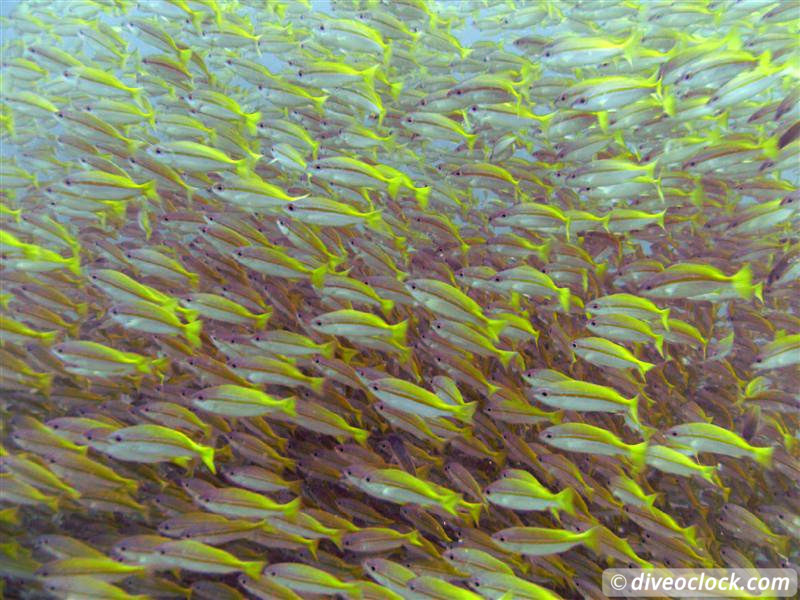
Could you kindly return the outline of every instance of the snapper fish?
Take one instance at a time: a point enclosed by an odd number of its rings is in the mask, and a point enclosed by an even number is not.
[[[0,407],[0,591],[81,599],[208,598],[601,598],[601,572],[608,566],[701,568],[797,563],[799,258],[798,226],[798,17],[795,4],[770,0],[623,3],[370,1],[240,3],[196,0],[43,3],[21,0],[3,12],[0,124]]]

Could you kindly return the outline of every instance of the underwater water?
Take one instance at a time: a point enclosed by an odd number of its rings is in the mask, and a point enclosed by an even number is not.
[[[648,1],[206,0],[2,1],[0,272],[0,574],[5,598],[130,598],[601,599],[601,572],[608,567],[794,567],[800,562],[800,244],[798,237],[800,6],[777,0]]]

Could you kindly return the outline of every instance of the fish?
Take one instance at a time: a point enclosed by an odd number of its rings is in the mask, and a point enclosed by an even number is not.
[[[107,436],[110,446],[105,451],[113,456],[117,456],[125,460],[149,462],[150,455],[157,457],[156,461],[162,457],[168,457],[176,460],[197,455],[212,473],[217,473],[214,461],[215,452],[214,448],[200,445],[184,434],[169,428],[158,425],[138,425],[115,430]]]
[[[518,469],[510,469],[503,472],[500,479],[487,486],[483,493],[490,503],[516,510],[563,510],[569,514],[575,514],[576,493],[569,487],[557,493],[552,493],[536,479],[534,475],[527,471]]]
[[[639,464],[645,460],[648,443],[628,444],[619,439],[616,435],[602,428],[582,423],[564,423],[547,428],[541,432],[540,437],[546,444],[559,448],[599,455],[628,457],[634,464]]]
[[[381,378],[370,382],[368,389],[385,404],[396,409],[425,417],[448,416],[453,416],[463,421],[469,422],[472,418],[477,407],[477,403],[464,403],[452,404],[441,399],[438,395],[410,382],[395,378]]]
[[[565,552],[579,544],[584,544],[590,547],[597,547],[595,539],[597,529],[589,529],[581,533],[576,533],[565,530],[531,527],[505,528],[492,536],[504,549],[528,556],[537,556]]]
[[[621,369],[632,368],[636,369],[644,379],[647,372],[656,365],[639,359],[623,346],[597,336],[590,336],[576,339],[569,345],[574,354],[588,362],[602,366]]]
[[[362,1],[244,3],[194,0],[44,3],[24,1],[3,6],[0,111],[0,416],[0,571],[0,590],[66,598],[493,598],[601,598],[605,567],[705,568],[797,563],[798,495],[798,282],[800,275],[796,9],[773,0],[630,3]]]
[[[718,453],[736,457],[749,457],[764,466],[771,467],[775,447],[756,447],[749,444],[737,434],[712,423],[698,423],[680,424],[666,431],[666,438],[669,443],[680,448],[684,447],[689,448],[694,452],[707,452]]]
[[[228,416],[258,416],[280,411],[290,415],[296,415],[295,397],[291,396],[281,399],[277,399],[260,390],[231,384],[225,384],[206,388],[192,395],[192,404],[202,410]]]

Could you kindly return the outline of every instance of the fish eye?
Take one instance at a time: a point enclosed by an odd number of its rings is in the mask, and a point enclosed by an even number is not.
[[[545,438],[549,439],[553,439],[551,438],[553,437],[551,433],[546,433],[545,436]]]
[[[287,207],[287,210],[291,212],[293,212],[295,210],[293,205],[291,204],[290,203]]]
[[[578,101],[579,104],[585,104],[586,102],[586,98],[580,98]]]
[[[320,31],[325,31],[325,29],[324,25],[320,25],[319,28]]]
[[[546,51],[544,54],[545,57],[549,58],[551,56],[551,52],[550,51]]]
[[[303,73],[302,70],[300,71],[298,71],[297,75],[302,78],[303,77]]]
[[[577,348],[577,345],[574,341],[571,345],[572,348]]]
[[[71,186],[72,185],[72,181],[68,178],[64,180],[64,184],[67,186]]]
[[[114,441],[119,442],[121,442],[123,438],[119,435],[115,436],[114,437]]]

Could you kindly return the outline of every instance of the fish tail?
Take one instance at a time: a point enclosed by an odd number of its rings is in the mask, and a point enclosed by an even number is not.
[[[503,319],[487,319],[486,322],[488,332],[491,338],[495,341],[499,339],[499,334],[503,331],[507,324],[507,322]]]
[[[333,357],[334,353],[335,353],[336,345],[334,341],[331,341],[323,344],[319,347],[320,353],[322,356],[329,359]]]
[[[354,428],[351,432],[353,437],[360,446],[366,447],[369,435],[369,431],[362,429],[358,428]]]
[[[755,288],[752,284],[752,272],[749,265],[745,265],[736,273],[732,276],[731,280],[735,290],[742,297],[747,300],[751,299],[754,293]]]
[[[397,341],[401,343],[405,343],[407,335],[408,325],[408,320],[405,320],[393,326],[392,327],[393,338]]]
[[[719,487],[723,487],[717,475],[717,467],[714,465],[710,465],[706,466],[702,466],[700,473],[702,478],[710,483]]]
[[[468,512],[473,523],[475,527],[478,527],[479,523],[480,514],[483,508],[484,507],[482,503],[474,503],[462,501],[462,505]]]
[[[787,535],[776,535],[774,539],[778,548],[780,554],[784,556],[788,556],[788,548],[791,538]]]
[[[49,507],[54,513],[59,513],[59,502],[57,497],[46,497],[42,502]]]
[[[324,282],[325,277],[328,272],[328,266],[329,265],[325,264],[313,270],[311,274],[311,282],[313,286],[317,289],[322,289]]]
[[[477,402],[470,402],[453,408],[456,417],[463,421],[468,423],[471,422],[475,412],[477,408]]]
[[[670,331],[669,322],[670,313],[670,309],[668,308],[660,311],[662,325],[666,331]]]
[[[202,22],[204,18],[204,14],[199,11],[193,11],[191,14],[191,19],[197,33],[200,34],[202,30]]]
[[[466,136],[468,147],[469,150],[472,151],[478,138],[477,134],[466,134]]]
[[[148,372],[156,375],[163,380],[164,375],[164,371],[170,362],[169,357],[164,357],[162,358],[153,360],[149,364],[147,371]]]
[[[206,466],[212,474],[216,474],[216,469],[214,461],[215,455],[215,448],[208,446],[199,446],[198,452],[202,461]]]
[[[266,565],[265,561],[248,561],[243,563],[243,572],[248,576],[256,580],[260,579],[262,572]]]
[[[149,199],[157,201],[161,201],[158,195],[156,182],[155,180],[151,180],[142,184],[142,190],[145,196]]]
[[[629,414],[632,421],[637,427],[642,428],[641,423],[639,419],[638,408],[639,396],[637,395],[630,401],[629,408]]]
[[[255,325],[256,329],[264,329],[271,316],[272,312],[266,312],[268,313],[263,313],[255,316]]]
[[[608,111],[601,111],[597,113],[597,121],[599,127],[603,133],[608,133],[609,117]]]
[[[503,366],[506,370],[508,369],[511,361],[519,356],[518,352],[512,351],[501,351],[497,356],[497,357]]]
[[[763,447],[759,448],[754,448],[754,460],[760,464],[768,469],[772,467],[773,456],[774,452],[774,447]]]
[[[322,113],[324,104],[329,97],[329,95],[325,95],[318,97],[310,97],[311,100],[319,113]]]
[[[49,373],[45,373],[40,375],[39,379],[38,386],[40,392],[47,397],[51,396],[50,395],[52,386],[53,374]]]
[[[191,321],[199,319],[199,311],[195,309],[191,309],[185,308],[179,305],[177,299],[170,299],[170,301],[164,304],[163,307],[164,308],[174,312],[176,311],[182,314],[187,321]]]
[[[46,332],[42,333],[40,337],[40,341],[46,346],[50,345],[55,341],[57,337],[59,332],[55,331]]]
[[[394,308],[394,301],[389,299],[381,299],[380,302],[381,308],[384,315],[388,316]]]
[[[79,255],[75,255],[69,259],[68,259],[67,263],[67,267],[70,271],[79,276],[81,275],[80,257]]]
[[[341,346],[340,348],[342,355],[342,361],[349,363],[351,359],[352,359],[359,354],[358,350]],[[331,352],[329,356],[326,356],[326,358],[333,358],[333,352]],[[325,354],[322,355],[325,356]]]
[[[582,543],[596,553],[599,551],[601,529],[599,526],[595,526],[585,532],[585,536]]]
[[[398,82],[394,83],[389,83],[389,92],[392,98],[395,100],[398,98],[404,86],[403,82]],[[382,116],[381,119],[382,121]]]
[[[343,541],[343,537],[347,531],[340,529],[326,536],[337,548],[343,551],[344,550]]]
[[[312,390],[316,393],[321,393],[325,383],[325,377],[309,377],[309,385]]]
[[[629,457],[635,468],[640,470],[644,467],[647,448],[649,444],[646,441],[639,444],[629,446],[630,457]]]
[[[452,492],[442,500],[442,507],[445,511],[454,516],[458,516],[457,508],[463,501],[462,496],[456,492]]]
[[[297,416],[296,405],[296,397],[288,397],[283,401],[282,405],[281,410],[288,415],[293,417]]]
[[[178,55],[179,61],[185,68],[191,59],[192,55],[192,50],[188,48],[187,49],[178,51]]]
[[[293,500],[283,505],[282,507],[284,515],[288,517],[294,517],[299,512],[301,505],[301,499],[298,497]]]
[[[768,158],[773,159],[778,156],[779,150],[779,138],[772,136],[766,140],[763,144],[762,149],[763,154]]]
[[[306,544],[307,548],[308,548],[309,552],[315,560],[317,560],[318,554],[318,550],[320,539],[309,540]]]
[[[79,337],[80,327],[81,323],[77,321],[74,323],[72,323],[67,326],[66,329],[68,333],[71,337]]]
[[[143,203],[139,211],[138,210],[137,221],[141,230],[144,232],[146,240],[150,240],[152,233],[152,228],[150,224],[149,212],[147,209],[148,207],[146,203]]]
[[[758,300],[762,303],[764,302],[763,297],[763,282],[760,282],[754,286],[753,287],[753,293]]]
[[[374,82],[375,76],[380,66],[376,64],[371,67],[364,69],[361,73],[365,83],[370,88],[374,90]]]
[[[193,348],[198,348],[201,344],[200,335],[202,331],[202,320],[196,320],[186,324],[184,327],[184,336]]]
[[[425,210],[428,206],[431,189],[430,186],[426,186],[422,187],[417,187],[413,188],[414,190],[415,197],[421,209]]]
[[[684,534],[686,538],[691,544],[693,546],[697,546],[697,541],[698,529],[696,525],[692,525],[684,529]]]
[[[631,67],[633,64],[633,59],[636,53],[637,47],[641,40],[643,35],[641,31],[637,29],[634,29],[628,38],[623,44],[622,50],[624,57]]]
[[[261,112],[257,111],[252,113],[245,113],[244,116],[246,121],[246,125],[248,132],[252,135],[256,135],[257,131],[257,125],[260,120],[262,116]]]
[[[661,357],[665,358],[663,346],[665,338],[663,334],[655,335],[655,346]]]
[[[559,507],[573,517],[577,515],[576,502],[577,493],[571,488],[566,488],[557,494],[557,500]]]
[[[647,372],[656,366],[654,363],[650,363],[645,361],[638,361],[638,367],[639,371],[643,379],[645,378]]]
[[[395,178],[387,181],[387,190],[391,198],[395,200],[402,184],[401,178]]]
[[[559,303],[565,312],[569,312],[571,296],[571,292],[569,288],[563,287],[565,288],[558,288]]]
[[[189,281],[190,288],[196,289],[199,284],[199,274],[192,272],[187,272],[186,276]]]

